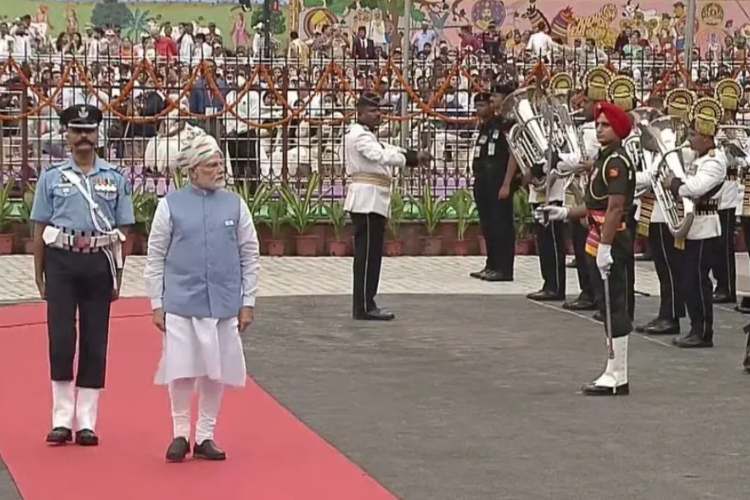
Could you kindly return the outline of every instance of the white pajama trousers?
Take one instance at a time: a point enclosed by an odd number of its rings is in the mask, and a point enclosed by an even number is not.
[[[191,432],[191,403],[194,390],[196,386],[199,395],[198,416],[196,425],[195,442],[199,444],[206,440],[214,438],[214,431],[222,400],[224,387],[223,383],[212,380],[205,376],[195,378],[179,378],[168,383],[173,424],[173,438],[182,437],[189,441]]]

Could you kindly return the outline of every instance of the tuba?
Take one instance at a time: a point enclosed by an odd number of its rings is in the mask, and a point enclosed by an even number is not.
[[[685,170],[681,150],[685,146],[684,142],[686,127],[680,119],[669,116],[657,118],[648,125],[642,122],[637,125],[640,133],[640,146],[644,169],[655,173],[652,179],[652,190],[662,209],[665,219],[670,231],[676,239],[684,239],[687,235],[695,217],[694,202],[689,198],[684,197],[680,200],[676,200],[670,190],[664,186],[662,179],[670,172],[676,177],[682,179],[686,178]],[[674,128],[677,123],[682,125],[682,130]]]
[[[544,121],[541,109],[542,103],[546,99],[540,88],[528,86],[517,90],[506,97],[503,103],[504,114],[509,115],[516,122],[506,136],[512,153],[523,174],[532,176],[532,184],[537,187],[544,186],[544,177],[540,170],[546,161],[549,148],[548,131],[548,125]]]

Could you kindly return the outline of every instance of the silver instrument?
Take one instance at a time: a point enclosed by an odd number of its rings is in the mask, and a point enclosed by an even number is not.
[[[670,172],[675,178],[686,179],[684,161],[680,150],[687,145],[684,143],[686,128],[681,120],[668,116],[655,119],[649,124],[639,123],[640,135],[640,144],[645,171],[653,172],[651,185],[654,194],[661,208],[670,231],[676,239],[684,239],[687,235],[695,217],[693,200],[684,196],[681,200],[675,199],[669,188],[664,186],[663,180]],[[681,130],[677,124],[683,124]],[[680,211],[680,201],[682,206]]]
[[[503,107],[506,111],[516,122],[509,132],[507,138],[512,152],[520,169],[524,175],[529,175],[533,168],[544,164],[549,149],[548,132],[548,125],[544,123],[541,108],[541,104],[545,97],[541,90],[536,87],[530,86],[516,90],[504,99]],[[531,178],[534,186],[539,187],[544,186],[544,180]]]

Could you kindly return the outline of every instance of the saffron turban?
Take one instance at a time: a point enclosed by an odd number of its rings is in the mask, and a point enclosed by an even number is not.
[[[182,170],[192,169],[210,158],[216,153],[223,154],[215,138],[198,129],[195,133],[182,139],[182,147],[179,154],[178,162],[178,168]]]
[[[621,139],[626,138],[630,133],[632,126],[631,120],[628,114],[619,107],[614,104],[607,102],[599,102],[596,106],[594,115],[596,120],[602,113],[607,118],[616,135]]]

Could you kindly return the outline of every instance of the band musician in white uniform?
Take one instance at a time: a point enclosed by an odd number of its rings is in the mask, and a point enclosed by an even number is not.
[[[722,151],[716,149],[714,139],[722,118],[722,108],[719,102],[711,98],[701,98],[696,101],[691,112],[690,148],[695,152],[696,158],[688,169],[684,180],[668,175],[664,181],[677,200],[685,196],[695,201],[695,217],[686,238],[680,288],[684,291],[686,308],[692,325],[688,331],[673,339],[673,344],[684,348],[713,347],[713,317],[712,286],[709,276],[710,261],[717,248],[721,227],[718,212],[718,199],[726,174],[726,157]]]
[[[353,318],[360,320],[390,320],[394,318],[393,313],[379,309],[374,300],[378,288],[384,241],[385,224],[389,214],[393,168],[429,163],[430,155],[427,151],[408,151],[380,142],[374,132],[381,121],[381,96],[373,92],[363,92],[357,103],[357,122],[351,125],[344,139],[346,169],[351,178],[343,208],[350,213],[354,228],[353,303]]]

